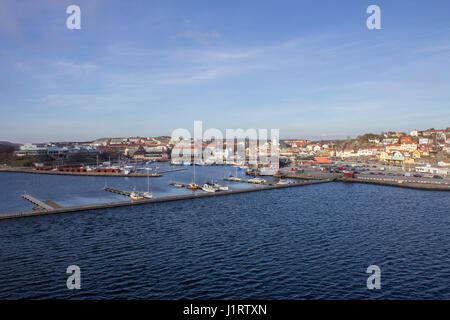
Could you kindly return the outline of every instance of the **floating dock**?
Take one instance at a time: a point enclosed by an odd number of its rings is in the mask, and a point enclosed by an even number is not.
[[[129,197],[131,193],[129,192],[119,190],[107,187],[104,187],[104,190],[110,192],[122,195],[128,197]]]
[[[259,192],[267,190],[279,189],[317,184],[330,182],[332,180],[323,180],[319,181],[304,181],[296,183],[282,185],[262,186],[258,188],[253,187],[249,188],[211,193],[206,192],[200,193],[193,193],[182,195],[165,197],[150,199],[131,201],[133,200],[126,201],[114,202],[81,206],[76,206],[40,211],[32,211],[4,214],[0,214],[0,220],[47,215],[74,212],[86,211],[104,209],[108,208],[123,207],[154,203],[159,203],[208,197],[214,197],[244,193],[255,192]]]
[[[42,201],[39,200],[27,194],[23,194],[22,197],[23,198],[34,204],[33,210],[52,210],[62,208],[60,205],[50,200]]]

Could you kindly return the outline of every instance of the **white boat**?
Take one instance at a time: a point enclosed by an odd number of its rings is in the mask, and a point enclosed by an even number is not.
[[[150,168],[146,168],[147,172],[147,192],[144,192],[143,194],[144,198],[151,199],[153,198],[153,195],[151,191],[150,193],[150,188],[149,171],[152,169]]]
[[[229,176],[228,180],[231,181],[239,182],[243,180],[242,179],[237,177],[232,177],[234,176],[230,177]]]
[[[195,190],[199,189],[199,187],[195,182],[195,172],[196,174],[195,167],[195,161],[193,164],[193,179],[192,183],[189,184],[186,188],[191,190]]]
[[[266,180],[257,178],[254,178],[247,180],[249,183],[257,184],[261,184],[266,183]]]
[[[281,180],[281,178],[277,183],[278,185],[282,185],[289,184],[289,182],[285,180]]]
[[[143,200],[145,199],[143,194],[142,194],[134,191],[130,193],[130,196],[131,200]]]
[[[204,184],[201,188],[203,191],[208,192],[215,192],[218,190],[211,185],[209,184]]]
[[[144,192],[143,195],[143,197],[147,199],[151,199],[153,198],[153,194],[149,192]]]
[[[221,186],[220,184],[216,183],[212,186],[215,188],[220,191],[227,191],[229,190],[228,186]]]
[[[171,160],[171,165],[182,165],[182,161],[180,160]]]

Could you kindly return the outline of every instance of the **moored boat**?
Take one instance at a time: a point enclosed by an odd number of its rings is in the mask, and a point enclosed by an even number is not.
[[[144,200],[145,198],[143,194],[141,193],[139,193],[134,191],[130,193],[130,196],[131,200]]]
[[[194,183],[190,183],[186,188],[192,190],[196,190],[200,187],[198,185]]]
[[[208,192],[215,192],[218,190],[211,185],[209,184],[204,184],[201,188],[203,191]]]

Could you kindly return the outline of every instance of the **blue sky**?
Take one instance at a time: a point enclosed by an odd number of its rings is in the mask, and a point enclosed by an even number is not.
[[[111,136],[145,136],[168,135],[176,128],[192,129],[194,120],[203,120],[203,128],[279,128],[281,138],[340,138],[368,132],[450,127],[450,38],[449,1],[135,1],[64,0],[34,1],[0,0],[0,139],[16,142],[31,142],[65,140],[86,140]],[[73,3],[81,7],[81,30],[67,30],[66,25],[66,8]],[[381,30],[368,30],[366,26],[366,9],[371,3],[381,7]]]

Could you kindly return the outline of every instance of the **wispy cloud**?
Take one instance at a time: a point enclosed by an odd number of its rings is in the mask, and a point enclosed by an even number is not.
[[[55,61],[57,62],[53,62],[53,64],[57,69],[59,73],[63,73],[71,75],[78,76],[88,74],[97,71],[99,68],[99,66],[93,63],[86,62],[82,63],[78,63],[70,61]]]
[[[179,39],[190,39],[200,44],[206,44],[211,42],[214,40],[220,39],[222,36],[220,33],[216,32],[210,32],[190,31],[186,31],[177,34],[171,38],[176,40]]]

